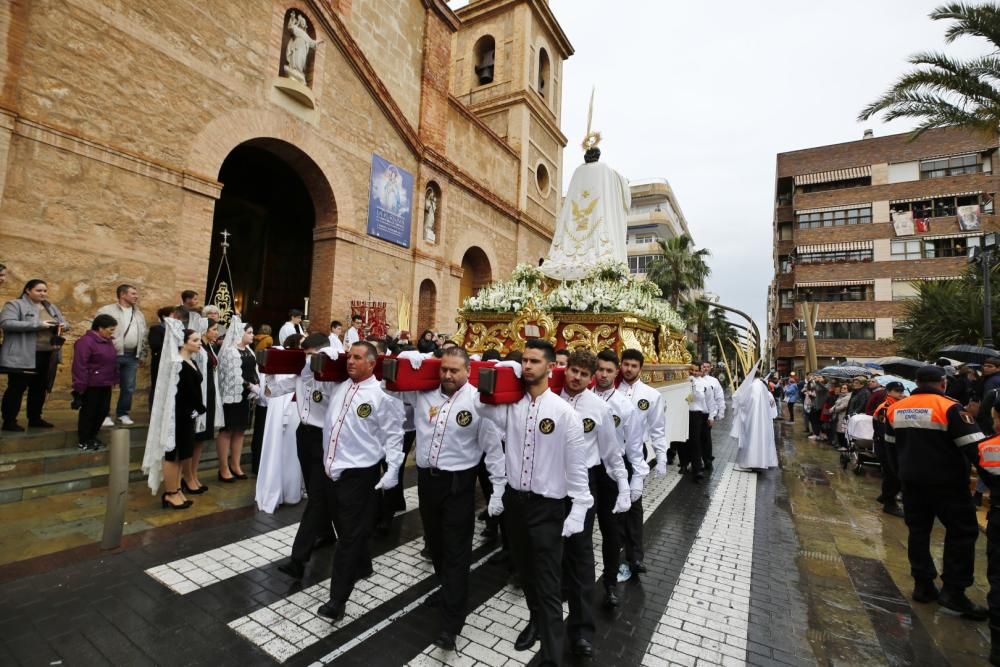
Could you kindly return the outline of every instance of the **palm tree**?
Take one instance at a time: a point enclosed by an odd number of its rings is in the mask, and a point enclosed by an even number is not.
[[[931,20],[950,20],[955,22],[945,32],[946,43],[950,43],[963,36],[984,37],[992,47],[987,55],[967,60],[957,60],[938,52],[921,52],[910,57],[909,62],[918,68],[903,76],[885,93],[861,112],[858,120],[867,120],[879,113],[888,121],[898,118],[908,118],[920,121],[913,133],[913,138],[932,128],[956,126],[993,135],[1000,125],[1000,7],[994,4],[971,5],[961,2],[953,2],[937,8],[930,13]]]
[[[683,235],[666,240],[658,240],[661,257],[651,262],[647,269],[647,278],[659,286],[674,308],[677,309],[690,291],[703,289],[705,281],[711,272],[706,260],[712,255],[707,249],[695,249],[691,236]]]
[[[684,301],[679,308],[679,313],[685,320],[689,329],[696,332],[698,359],[707,359],[711,324],[712,320],[709,303],[699,300]]]
[[[735,359],[735,340],[737,336],[735,327],[728,321],[725,311],[719,308],[712,308],[706,333],[708,337],[706,349],[712,353],[712,359],[719,361],[724,359],[731,360]]]

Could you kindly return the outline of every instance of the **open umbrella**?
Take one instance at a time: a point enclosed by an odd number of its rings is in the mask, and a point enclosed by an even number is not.
[[[961,344],[962,345],[952,345],[941,348],[937,351],[937,355],[964,362],[982,363],[982,361],[989,357],[1000,357],[1000,351],[986,347]]]
[[[876,378],[876,380],[881,386],[885,386],[891,382],[898,382],[902,383],[907,392],[912,392],[916,387],[916,383],[910,380],[898,376],[890,375],[883,375]]]
[[[819,370],[816,374],[826,377],[848,379],[860,376],[872,376],[872,369],[859,366],[846,366],[838,365],[836,366],[829,366]]]
[[[877,361],[886,373],[898,375],[912,379],[915,375],[917,370],[927,364],[917,360],[902,357],[894,356],[880,359]]]

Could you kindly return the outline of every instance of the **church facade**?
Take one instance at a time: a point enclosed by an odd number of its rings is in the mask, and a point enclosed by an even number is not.
[[[14,0],[0,5],[0,29],[7,47],[0,64],[0,258],[11,274],[2,300],[14,298],[23,281],[40,277],[49,283],[51,298],[80,332],[99,306],[113,301],[117,283],[135,284],[149,321],[157,307],[177,304],[180,291],[191,288],[210,300],[217,273],[230,274],[232,304],[254,324],[280,325],[287,309],[308,307],[314,330],[349,315],[352,300],[386,301],[390,329],[454,331],[455,310],[463,298],[491,280],[505,278],[518,262],[537,263],[547,252],[558,208],[565,137],[560,130],[562,68],[573,49],[545,0],[475,0],[455,11],[442,0],[249,0],[236,3],[166,0],[150,3],[98,0]]]

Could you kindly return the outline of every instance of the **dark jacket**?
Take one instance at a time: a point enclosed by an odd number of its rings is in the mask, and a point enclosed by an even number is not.
[[[870,396],[870,392],[866,387],[864,387],[859,390],[852,392],[850,400],[848,404],[847,413],[848,417],[855,414],[864,414],[867,403]]]
[[[996,401],[996,390],[1000,389],[1000,372],[998,372],[983,378],[981,394],[980,398],[981,402],[977,418],[977,422],[980,428],[985,434],[990,435],[994,434],[991,411],[993,406]]]
[[[101,337],[95,330],[88,330],[74,345],[74,352],[72,366],[72,390],[81,394],[89,387],[109,387],[119,383],[119,376],[116,349],[112,340]]]

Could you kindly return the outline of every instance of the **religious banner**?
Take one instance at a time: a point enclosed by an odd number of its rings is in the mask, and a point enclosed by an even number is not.
[[[413,176],[407,171],[389,162],[373,152],[372,161],[367,230],[368,235],[408,248],[410,244],[410,236],[412,213]]]
[[[916,233],[919,234],[928,232],[930,228],[930,222],[928,218],[914,218],[914,228]]]
[[[228,249],[229,245],[228,238],[233,235],[224,229],[220,234],[223,238],[221,245],[222,253],[217,270],[212,282],[206,304],[213,305],[219,308],[220,314],[220,320],[224,325],[228,325],[232,316],[235,312],[235,308],[232,276],[228,260]]]
[[[915,229],[912,211],[893,211],[891,214],[892,223],[896,236],[908,236],[915,234]]]
[[[957,215],[959,226],[962,231],[972,231],[980,229],[980,205],[975,205],[959,206],[957,209]]]

